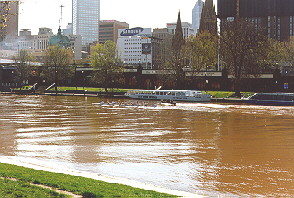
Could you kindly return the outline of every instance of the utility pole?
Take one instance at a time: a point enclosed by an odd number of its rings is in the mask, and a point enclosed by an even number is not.
[[[238,19],[240,16],[240,0],[236,0],[236,18]]]

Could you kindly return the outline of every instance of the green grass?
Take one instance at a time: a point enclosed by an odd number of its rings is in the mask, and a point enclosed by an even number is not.
[[[235,96],[235,92],[219,91],[206,91],[215,98],[238,98]],[[85,90],[95,92],[105,92],[105,90],[104,88],[100,88],[84,87],[58,87],[58,91],[75,90]],[[108,91],[111,92],[126,92],[131,89],[125,89],[113,88],[109,88]],[[253,92],[241,92],[242,96],[244,97],[248,97],[254,94]],[[50,89],[50,90],[54,90],[54,87]]]
[[[60,194],[54,191],[31,185],[27,182],[23,181],[13,181],[6,179],[0,179],[0,197],[6,198],[19,197],[35,197],[42,198],[53,197],[64,198],[69,197],[69,196],[62,194]]]
[[[61,195],[54,195],[46,196],[54,191],[47,190],[43,190],[38,187],[31,186],[30,183],[40,184],[56,188],[71,192],[75,194],[83,195],[83,197],[151,197],[176,197],[176,196],[160,193],[153,191],[144,190],[120,184],[113,184],[105,182],[87,178],[74,176],[63,174],[53,173],[45,171],[40,171],[8,164],[0,163],[0,177],[11,178],[15,178],[20,181],[0,180],[0,198],[1,197],[61,197]],[[41,194],[37,196],[26,196],[32,192]],[[20,196],[14,196],[13,191]],[[1,185],[4,182],[5,185]]]
[[[215,98],[236,98],[235,93],[235,92],[218,91],[217,91],[209,91],[207,92]],[[241,92],[241,95],[244,97],[250,97],[248,96],[255,94],[252,92]]]
[[[21,88],[15,88],[12,90],[29,90],[34,86],[24,86]]]
[[[85,90],[95,92],[105,92],[105,89],[104,88],[100,88],[86,87],[58,87],[58,91],[74,90]],[[129,89],[124,89],[112,88],[108,88],[108,91],[111,92],[127,92],[128,90]],[[54,86],[53,88],[49,89],[51,90],[55,90]]]

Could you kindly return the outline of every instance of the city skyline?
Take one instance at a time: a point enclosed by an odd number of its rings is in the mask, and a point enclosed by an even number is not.
[[[129,23],[131,27],[158,28],[162,28],[166,27],[166,23],[176,22],[178,12],[180,9],[182,21],[192,23],[192,10],[194,7],[197,0],[185,0],[185,3],[179,1],[171,3],[169,0],[160,0],[162,1],[149,0],[149,4],[139,4],[134,0],[127,0],[123,1],[113,0],[101,0],[101,5],[100,12],[101,10],[100,20],[116,20]],[[60,5],[64,6],[62,10],[63,14],[61,28],[65,28],[67,24],[72,22],[72,0],[22,0],[20,6],[19,29],[31,29],[33,34],[37,34],[39,27],[47,27],[52,29],[55,34],[59,26],[59,20],[61,16],[61,12]],[[213,1],[216,5],[216,1]]]

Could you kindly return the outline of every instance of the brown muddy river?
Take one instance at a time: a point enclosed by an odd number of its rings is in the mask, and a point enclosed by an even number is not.
[[[151,102],[147,107],[133,107],[101,106],[97,104],[102,100],[98,98],[70,97],[0,95],[0,156],[11,156],[16,159],[34,160],[47,164],[100,174],[125,178],[170,189],[185,191],[207,196],[259,196],[294,197],[294,107],[245,106],[237,105],[178,103],[176,107],[160,106],[153,106]]]

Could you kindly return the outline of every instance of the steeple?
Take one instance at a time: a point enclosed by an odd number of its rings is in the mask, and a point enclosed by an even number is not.
[[[180,10],[178,13],[177,25],[176,26],[175,35],[173,36],[172,45],[172,49],[177,51],[181,49],[181,48],[185,43],[185,39],[184,41],[182,26],[180,14]]]
[[[202,10],[201,17],[200,26],[199,31],[207,31],[211,33],[212,34],[216,34],[217,32],[217,19],[216,14],[215,7],[213,3],[213,0],[206,0],[204,4],[204,6]]]

